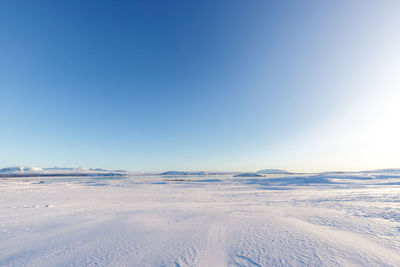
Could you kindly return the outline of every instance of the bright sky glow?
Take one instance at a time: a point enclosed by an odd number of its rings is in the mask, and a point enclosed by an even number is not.
[[[136,171],[187,170],[256,170],[266,168],[279,168],[295,171],[351,170],[400,167],[400,1],[253,1],[127,1],[56,1],[6,1],[0,11],[0,123],[0,167],[15,165],[103,167]]]

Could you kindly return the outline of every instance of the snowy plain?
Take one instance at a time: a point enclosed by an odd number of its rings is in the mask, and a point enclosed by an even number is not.
[[[305,174],[274,174],[261,177],[235,177],[231,175],[191,176],[79,177],[56,177],[0,178],[0,266],[400,266],[400,170],[382,170],[373,172]]]

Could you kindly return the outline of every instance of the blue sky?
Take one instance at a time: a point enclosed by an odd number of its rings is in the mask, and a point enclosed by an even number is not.
[[[0,122],[0,165],[69,166],[100,167],[137,171],[186,170],[256,170],[264,168],[281,168],[294,171],[347,170],[400,167],[398,128],[400,90],[398,74],[400,69],[400,1],[357,1],[4,1],[0,10]]]

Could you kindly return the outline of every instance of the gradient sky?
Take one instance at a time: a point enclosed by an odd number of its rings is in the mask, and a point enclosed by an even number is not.
[[[204,1],[1,1],[0,15],[0,168],[11,165],[97,167],[138,171],[189,170],[257,170],[265,168],[280,168],[293,171],[349,170],[400,167],[400,1]]]

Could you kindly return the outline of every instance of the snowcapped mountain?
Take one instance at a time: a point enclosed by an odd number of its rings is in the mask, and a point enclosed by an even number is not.
[[[49,168],[45,168],[42,170],[51,171],[88,171],[89,169],[84,168],[80,167],[76,168],[60,167],[53,167]],[[106,171],[105,169],[104,171]]]
[[[30,167],[22,166],[17,167],[7,167],[0,169],[0,177],[23,177],[46,176],[124,176],[129,174],[127,171],[119,170],[116,171],[103,169],[88,169],[80,167],[76,168],[57,167],[45,168]]]
[[[38,172],[43,171],[43,169],[35,167],[28,167],[20,166],[18,167],[8,167],[0,169],[0,174],[13,173],[33,172]]]

